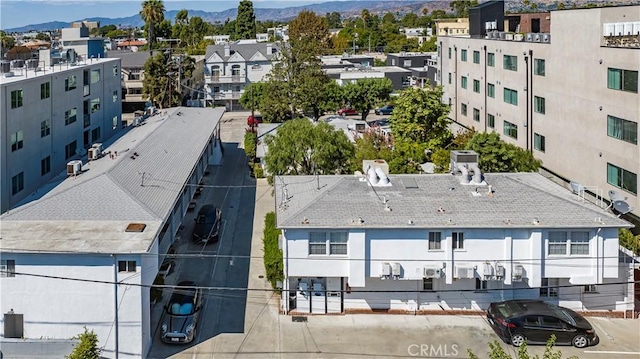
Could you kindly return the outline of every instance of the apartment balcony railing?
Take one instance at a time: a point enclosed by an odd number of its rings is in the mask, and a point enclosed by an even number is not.
[[[242,97],[242,92],[240,91],[233,91],[231,92],[218,92],[214,93],[213,98],[216,100],[235,100],[240,99],[241,95]]]
[[[217,76],[213,75],[208,77],[207,76],[208,83],[245,83],[246,81],[246,76],[244,75],[226,75],[222,76],[222,75]]]

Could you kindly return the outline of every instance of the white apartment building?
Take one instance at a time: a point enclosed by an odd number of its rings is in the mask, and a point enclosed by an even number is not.
[[[121,112],[120,59],[90,59],[76,64],[61,62],[51,67],[37,68],[4,68],[0,81],[1,101],[0,110],[0,132],[2,140],[0,147],[0,212],[4,212],[17,204],[65,169],[66,163],[83,155],[92,144],[110,139],[121,127]]]
[[[151,326],[150,286],[158,273],[159,264],[173,243],[208,164],[219,164],[222,159],[219,124],[223,109],[177,107],[168,109],[149,117],[144,124],[133,127],[102,143],[103,155],[88,162],[85,156],[70,173],[56,171],[57,176],[26,200],[24,205],[12,209],[1,216],[0,266],[4,272],[0,276],[0,311],[23,315],[19,333],[6,333],[4,322],[0,324],[0,344],[4,338],[23,338],[46,347],[48,340],[67,339],[82,333],[84,326],[96,333],[105,358],[114,358],[118,347],[118,358],[146,358],[157,328]]]
[[[271,43],[259,43],[254,40],[243,43],[234,42],[220,45],[211,45],[207,47],[205,58],[204,72],[206,99],[210,104],[219,103],[223,104],[230,110],[240,106],[238,101],[247,85],[254,82],[261,82],[272,69],[272,60],[278,52],[278,47]]]
[[[475,164],[467,163],[463,152],[453,168],[464,167],[463,174],[389,175],[384,160],[364,161],[364,174],[333,176],[278,176],[275,181],[277,227],[282,230],[282,245],[284,265],[283,311],[297,313],[327,313],[385,311],[400,313],[427,313],[446,310],[484,310],[491,302],[512,299],[542,299],[582,311],[628,311],[634,308],[632,258],[620,254],[617,229],[632,227],[627,222],[536,173],[509,173],[468,175]]]
[[[576,182],[578,187],[609,199],[608,192],[614,191],[631,206],[631,218],[640,216],[640,198],[638,194],[638,175],[640,171],[640,152],[638,144],[638,121],[640,117],[640,96],[638,90],[638,72],[640,68],[640,5],[550,11],[550,33],[527,33],[491,32],[466,36],[442,36],[438,37],[440,82],[444,88],[444,101],[451,104],[450,119],[456,124],[481,131],[496,131],[506,141],[531,151],[535,157],[542,160],[544,168],[567,182]],[[485,24],[474,24],[473,17],[471,27],[486,29]]]

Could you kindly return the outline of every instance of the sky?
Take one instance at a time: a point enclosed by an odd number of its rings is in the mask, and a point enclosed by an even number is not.
[[[0,0],[0,28],[5,29],[53,21],[61,21],[70,22],[92,17],[106,17],[110,18],[125,17],[137,14],[140,11],[142,0],[133,1],[129,0]],[[231,8],[237,8],[239,1],[215,0],[194,0],[188,1],[164,0],[165,10],[178,10],[182,9],[210,11],[221,11]],[[280,8],[292,6],[298,6],[326,2],[322,0],[309,1],[293,0],[253,0],[254,8]]]

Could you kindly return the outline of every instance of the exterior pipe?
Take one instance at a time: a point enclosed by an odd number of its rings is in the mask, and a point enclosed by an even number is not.
[[[487,72],[487,46],[485,45],[483,46],[484,54],[484,132],[487,132],[487,96],[488,94],[487,89],[488,85]]]
[[[457,78],[458,80],[457,71],[457,46],[454,45],[454,95],[455,99],[454,104],[455,107],[454,112],[454,122],[458,123],[457,119],[458,103],[458,97],[457,95],[458,91],[458,87],[457,85],[458,83]]]
[[[531,91],[529,81],[529,58],[525,51],[524,61],[525,59],[525,67],[526,73],[525,77],[526,81],[526,114],[525,119],[526,117],[525,123],[526,131],[525,135],[526,139],[526,149],[530,151],[529,144],[529,139],[530,137],[529,132],[530,130],[529,125],[530,121],[529,116],[529,108],[532,107],[530,101],[530,95]]]
[[[530,75],[529,90],[529,94],[530,100],[532,104],[531,108],[529,109],[530,113],[530,119],[529,134],[531,138],[531,144],[530,153],[533,154],[534,140],[533,116],[533,98],[534,100],[533,89],[534,67],[533,51],[529,49],[530,67]]]

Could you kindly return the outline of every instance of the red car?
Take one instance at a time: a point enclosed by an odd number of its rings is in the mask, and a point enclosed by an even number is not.
[[[358,115],[358,112],[354,109],[346,107],[344,108],[342,108],[337,111],[337,114],[341,116],[345,116]]]

